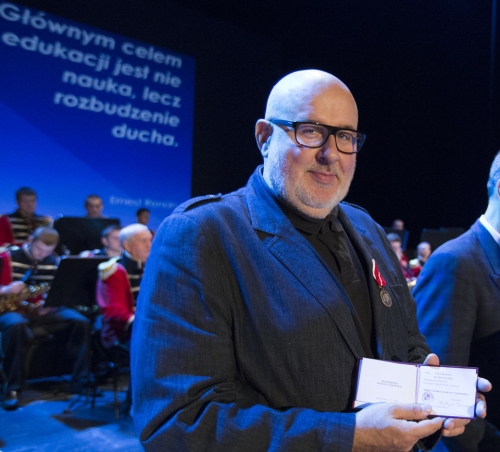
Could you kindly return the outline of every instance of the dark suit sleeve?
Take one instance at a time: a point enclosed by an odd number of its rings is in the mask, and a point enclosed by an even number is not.
[[[477,308],[474,288],[476,284],[471,277],[474,273],[470,268],[472,264],[450,252],[436,252],[424,266],[413,292],[414,297],[417,303],[417,313],[419,325],[433,353],[437,354],[442,364],[451,365],[467,366],[469,362],[469,352],[476,321],[476,314]]]
[[[478,264],[471,256],[466,256],[449,250],[445,252],[438,251],[432,256],[423,268],[413,293],[417,303],[417,315],[420,328],[433,352],[437,354],[440,359],[441,364],[449,365],[468,366],[470,357],[470,349],[476,324],[477,312],[477,303],[479,295],[482,291],[479,285],[477,272],[482,270],[477,268]],[[478,418],[466,426],[464,434],[451,438],[443,438],[443,441],[449,450],[484,451],[500,450],[500,432],[492,425],[483,419]]]
[[[319,412],[308,408],[292,407],[276,409],[270,406],[259,392],[238,380],[237,356],[239,352],[235,345],[232,314],[230,294],[225,277],[231,257],[223,253],[223,248],[198,223],[184,215],[173,215],[164,222],[157,235],[141,286],[134,325],[132,344],[132,371],[134,407],[134,421],[143,446],[149,451],[200,451],[204,450],[237,451],[351,451],[354,432],[354,414]],[[225,237],[216,239],[231,241],[235,237]]]

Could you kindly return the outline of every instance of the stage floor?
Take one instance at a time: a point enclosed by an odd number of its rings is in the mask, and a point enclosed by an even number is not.
[[[113,393],[111,386],[100,386],[100,396],[95,398],[95,407],[91,409],[91,398],[81,397],[68,414],[64,413],[75,396],[56,390],[62,381],[53,380],[31,382],[20,396],[20,408],[10,412],[0,409],[0,452],[45,452],[68,451],[76,452],[85,451],[104,451],[117,450],[131,452],[143,450],[136,435],[131,418],[116,420],[114,416]],[[124,401],[128,380],[123,376],[120,385],[120,401]]]

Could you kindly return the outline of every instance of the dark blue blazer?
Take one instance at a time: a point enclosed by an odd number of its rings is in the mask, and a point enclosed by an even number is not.
[[[155,239],[142,284],[134,323],[132,353],[134,420],[144,447],[150,451],[171,450],[272,451],[351,451],[354,432],[354,414],[350,413],[357,361],[364,354],[349,308],[349,301],[339,282],[325,267],[307,241],[295,230],[265,186],[259,167],[246,187],[228,195],[199,198],[185,203],[164,221]],[[361,209],[343,203],[339,210],[339,217],[367,272],[379,359],[422,362],[429,350],[416,325],[415,308],[397,259],[386,239],[384,231]],[[371,275],[372,259],[376,259],[393,301],[392,307],[387,307],[380,301],[380,290]]]
[[[478,219],[469,230],[459,237],[444,244],[433,253],[423,268],[413,292],[417,305],[418,320],[421,330],[433,352],[438,355],[442,364],[479,367],[479,375],[490,380],[493,384],[493,391],[486,396],[488,404],[487,420],[500,428],[500,247]],[[479,419],[467,426],[465,434],[445,441],[449,450],[487,450],[485,441],[494,442],[495,446],[492,450],[500,450],[500,437],[498,431]]]

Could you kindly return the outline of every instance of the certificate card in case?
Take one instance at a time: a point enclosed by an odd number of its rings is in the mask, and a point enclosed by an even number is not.
[[[474,419],[475,415],[476,391],[478,372],[477,368],[442,366],[426,366],[419,364],[383,361],[366,358],[360,358],[358,366],[358,377],[355,400],[352,407],[359,408],[372,403],[384,402],[395,403],[426,403],[432,406],[431,416],[465,418]]]

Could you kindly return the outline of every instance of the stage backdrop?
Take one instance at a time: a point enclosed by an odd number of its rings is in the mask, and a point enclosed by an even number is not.
[[[192,140],[194,97],[194,59],[171,50],[151,45],[10,2],[0,2],[0,141],[2,173],[0,179],[0,214],[15,210],[14,192],[21,186],[30,186],[38,192],[40,214],[79,216],[85,214],[83,204],[86,196],[94,192],[103,198],[105,216],[120,218],[124,225],[134,222],[136,210],[144,206],[152,211],[150,227],[155,228],[177,205],[190,197],[192,158]]]

